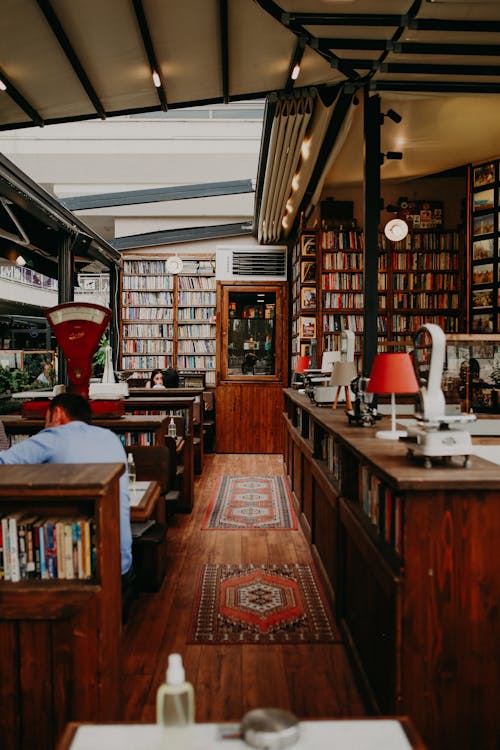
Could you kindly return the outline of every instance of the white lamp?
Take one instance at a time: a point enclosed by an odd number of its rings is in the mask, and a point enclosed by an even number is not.
[[[333,365],[332,375],[330,382],[330,386],[336,386],[337,388],[336,396],[332,408],[336,409],[341,389],[344,388],[346,405],[348,410],[352,410],[352,405],[350,395],[349,386],[352,380],[357,376],[356,368],[353,361],[336,361]]]
[[[387,238],[392,241],[396,242],[404,239],[407,235],[409,230],[408,225],[404,220],[400,219],[392,219],[385,225],[384,229],[384,233]]]

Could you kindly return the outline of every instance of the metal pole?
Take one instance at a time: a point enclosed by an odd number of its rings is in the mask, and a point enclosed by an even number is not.
[[[364,91],[364,219],[363,223],[364,233],[364,315],[363,358],[363,374],[368,377],[377,351],[378,282],[378,238],[380,218],[380,177],[381,155],[380,135],[381,117],[380,97],[376,95],[370,97],[367,86]]]
[[[58,249],[58,303],[60,304],[74,300],[74,269],[73,236],[66,233],[59,236]],[[60,347],[58,347],[58,382],[66,384],[67,389],[69,386],[66,359]]]

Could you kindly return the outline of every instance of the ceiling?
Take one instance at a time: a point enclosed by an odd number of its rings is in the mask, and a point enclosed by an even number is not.
[[[319,91],[318,100],[327,101],[331,114],[320,117],[328,149],[318,142],[315,154],[322,168],[309,176],[306,194],[312,196],[318,187],[363,181],[363,108],[355,105],[363,91],[380,95],[384,113],[391,107],[404,117],[399,125],[384,118],[381,151],[402,150],[404,159],[384,162],[382,179],[403,179],[433,173],[471,162],[478,162],[499,154],[498,129],[500,114],[500,0],[254,0],[51,0],[3,0],[0,22],[0,88],[0,130],[205,104],[261,98],[270,94],[293,97]],[[291,73],[297,64],[301,68],[296,80]]]

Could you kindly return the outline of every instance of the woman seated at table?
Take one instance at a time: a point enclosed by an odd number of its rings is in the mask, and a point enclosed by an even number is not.
[[[164,383],[164,375],[162,369],[153,369],[150,379],[146,384],[146,388],[162,389],[166,387]]]

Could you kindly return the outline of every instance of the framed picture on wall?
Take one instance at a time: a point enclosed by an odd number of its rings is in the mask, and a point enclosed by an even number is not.
[[[494,217],[493,213],[483,215],[479,216],[475,216],[473,220],[473,232],[474,236],[486,234],[494,232]]]
[[[301,308],[305,310],[315,310],[316,306],[317,295],[315,287],[303,287],[301,290]]]
[[[495,190],[492,188],[487,190],[483,190],[473,193],[473,211],[489,210],[493,209],[495,204]]]
[[[495,163],[489,163],[474,168],[473,173],[473,187],[477,188],[489,185],[495,182]]]
[[[488,263],[486,264],[480,264],[473,266],[473,284],[489,284],[493,283],[493,263]]]
[[[299,332],[300,338],[316,338],[316,321],[315,317],[300,317],[300,328]]]
[[[316,234],[303,234],[301,237],[301,254],[304,256],[316,256]]]
[[[301,283],[314,283],[316,279],[316,261],[301,261]]]
[[[478,261],[493,258],[494,254],[494,242],[493,238],[483,239],[473,241],[473,260]]]
[[[473,290],[472,295],[472,303],[474,308],[493,307],[493,291],[492,287],[487,289],[479,289]]]

